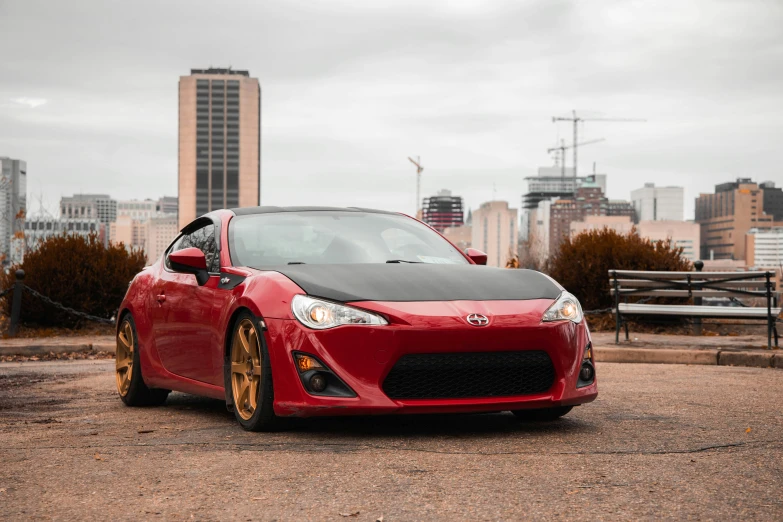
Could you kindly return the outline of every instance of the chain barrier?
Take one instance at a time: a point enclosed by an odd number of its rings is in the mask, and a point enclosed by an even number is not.
[[[105,324],[109,324],[113,325],[115,321],[112,319],[108,319],[96,316],[67,307],[34,290],[27,285],[23,288],[35,297],[56,308],[67,313],[89,320]]]
[[[4,297],[8,294],[13,291],[14,287],[12,285],[11,287],[2,291],[0,291],[0,298]]]

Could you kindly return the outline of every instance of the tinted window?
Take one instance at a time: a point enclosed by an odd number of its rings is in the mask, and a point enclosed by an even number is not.
[[[239,266],[262,267],[296,263],[319,264],[348,263],[385,263],[391,260],[425,263],[469,264],[457,249],[430,228],[410,218],[401,215],[334,211],[305,211],[262,214],[239,216],[232,219],[229,225],[229,242],[233,264]]]
[[[168,253],[174,252],[192,247],[199,248],[205,255],[207,267],[210,272],[216,273],[220,271],[220,267],[219,254],[215,237],[215,228],[212,223],[187,234],[183,234],[171,247],[168,252],[165,263],[168,268],[171,268],[168,258]]]

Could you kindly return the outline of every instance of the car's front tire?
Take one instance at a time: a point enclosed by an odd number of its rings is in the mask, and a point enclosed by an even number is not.
[[[127,314],[123,318],[117,333],[115,359],[115,373],[118,392],[123,402],[128,406],[157,406],[164,403],[171,390],[153,389],[146,386],[143,379],[138,346],[138,339],[134,320],[131,315]]]
[[[564,406],[562,407],[558,407],[538,409],[520,410],[515,410],[511,412],[519,419],[526,422],[549,422],[554,421],[569,413],[573,407],[571,406]]]
[[[272,431],[281,428],[281,419],[274,414],[273,407],[274,396],[271,366],[267,348],[256,318],[248,311],[244,311],[239,314],[233,326],[228,361],[230,367],[226,375],[226,389],[231,391],[234,415],[243,429],[250,431]]]

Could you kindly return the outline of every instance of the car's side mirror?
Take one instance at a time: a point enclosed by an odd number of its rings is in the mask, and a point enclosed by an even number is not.
[[[471,248],[467,248],[465,253],[475,264],[480,265],[487,265],[487,254],[481,251]]]
[[[199,249],[194,247],[190,247],[169,254],[168,258],[170,266],[174,271],[182,273],[194,274],[199,285],[204,285],[209,279],[209,275],[206,264],[206,259],[204,253]]]

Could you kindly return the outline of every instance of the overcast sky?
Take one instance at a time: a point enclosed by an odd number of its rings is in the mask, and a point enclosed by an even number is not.
[[[623,199],[645,182],[686,186],[686,217],[692,217],[693,196],[740,176],[783,183],[783,3],[779,0],[630,1],[346,0],[180,1],[66,1],[0,0],[0,155],[27,160],[29,211],[36,213],[41,196],[46,207],[56,210],[60,196],[78,192],[105,192],[122,199],[177,194],[177,78],[195,68],[231,66],[248,70],[262,85],[262,203],[274,205],[318,204],[344,206],[358,205],[413,213],[415,202],[415,170],[405,157],[420,154],[424,166],[422,196],[448,187],[472,208],[494,196],[518,207],[527,177],[553,162],[546,149],[572,134],[571,123],[553,123],[551,118],[575,110],[583,116],[647,119],[645,123],[584,122],[579,140],[607,139],[580,149],[579,170],[608,173],[608,196]]]

